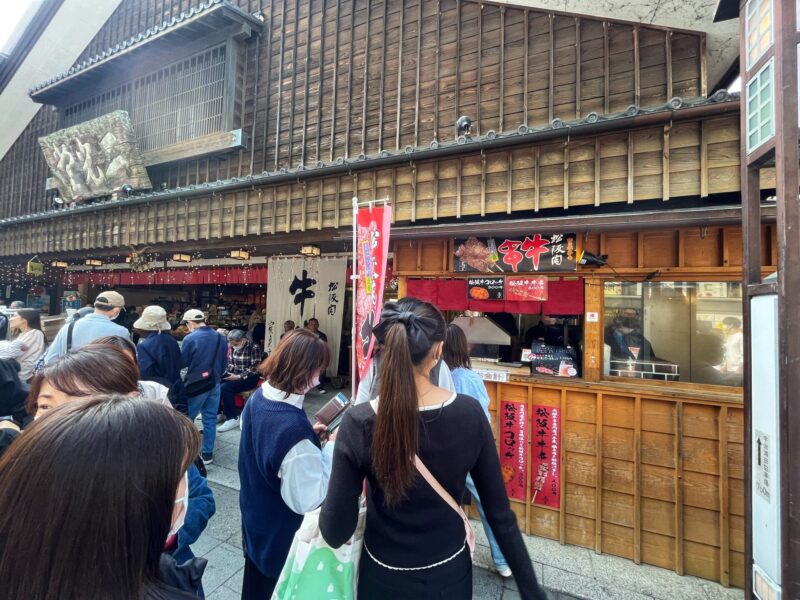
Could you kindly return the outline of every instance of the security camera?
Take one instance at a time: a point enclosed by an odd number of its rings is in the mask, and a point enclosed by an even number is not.
[[[133,193],[134,189],[130,184],[126,183],[121,186],[121,190],[123,194],[124,193],[126,197],[130,197]]]
[[[459,117],[456,123],[457,133],[458,136],[469,136],[471,132],[472,121],[470,117],[464,115]]]
[[[602,266],[607,265],[608,255],[596,255],[592,253],[587,251],[583,251],[578,258],[578,264],[585,266]]]
[[[56,196],[52,198],[52,205],[53,209],[59,209],[64,207],[64,200],[57,196]]]

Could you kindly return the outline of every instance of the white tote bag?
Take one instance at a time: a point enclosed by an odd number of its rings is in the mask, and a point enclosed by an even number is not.
[[[295,535],[286,562],[278,580],[272,600],[355,600],[358,583],[358,567],[363,545],[366,510],[366,506],[362,505],[359,511],[357,527],[352,538],[338,549],[331,548],[324,540],[319,528],[320,509],[306,514],[300,528]]]

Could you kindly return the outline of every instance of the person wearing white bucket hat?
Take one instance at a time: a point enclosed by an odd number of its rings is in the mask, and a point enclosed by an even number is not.
[[[188,401],[181,376],[181,371],[185,366],[178,343],[170,333],[171,327],[167,320],[165,308],[154,305],[145,307],[140,318],[136,320],[133,326],[140,339],[137,349],[141,380],[157,382],[169,388],[169,398],[175,408],[184,413],[188,413]]]

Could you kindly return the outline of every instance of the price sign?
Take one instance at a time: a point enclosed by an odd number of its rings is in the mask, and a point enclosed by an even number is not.
[[[506,299],[510,301],[519,301],[523,302],[534,301],[546,301],[548,298],[548,282],[547,277],[541,276],[530,276],[528,277],[509,277],[506,281]]]
[[[504,300],[505,281],[504,277],[472,277],[467,279],[467,298],[473,300]]]

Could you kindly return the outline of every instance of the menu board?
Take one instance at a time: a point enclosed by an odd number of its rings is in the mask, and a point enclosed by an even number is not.
[[[454,271],[459,272],[514,273],[543,272],[577,271],[577,239],[575,233],[542,234],[534,233],[511,238],[480,238],[454,239]]]
[[[471,277],[467,279],[467,298],[473,300],[503,300],[505,291],[505,278],[501,276],[499,277]]]
[[[546,301],[548,298],[548,281],[546,276],[528,276],[526,277],[509,277],[506,281],[506,300],[526,302],[531,301]]]
[[[500,453],[501,471],[506,487],[509,498],[526,501],[527,452],[527,408],[525,402],[518,402],[502,401],[500,407]]]
[[[560,411],[558,407],[539,405],[532,405],[532,437],[533,445],[531,469],[531,490],[532,498],[531,503],[554,508],[559,508],[561,499],[560,464]]]

